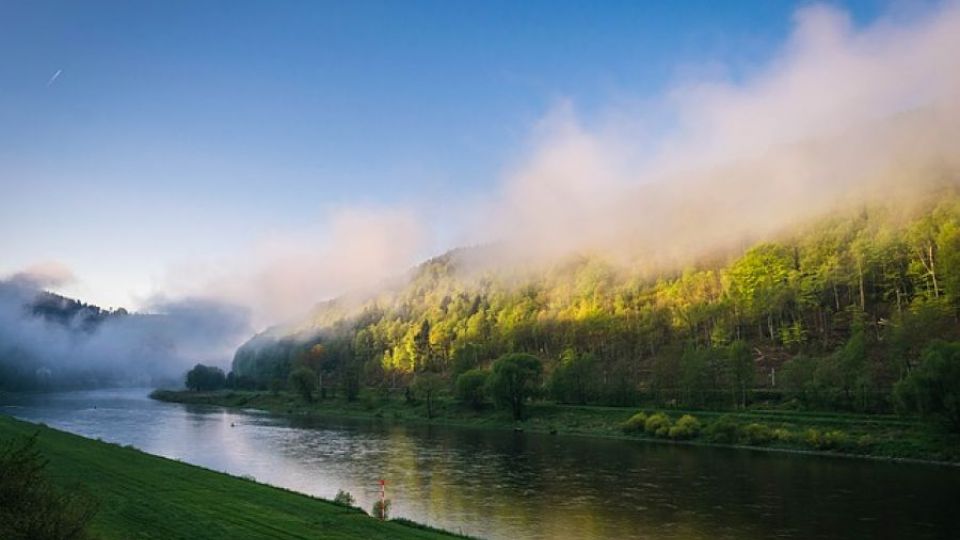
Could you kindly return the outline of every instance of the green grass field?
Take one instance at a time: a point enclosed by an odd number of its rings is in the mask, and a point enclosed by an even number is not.
[[[0,415],[0,439],[29,435],[39,430],[38,449],[49,462],[47,474],[52,481],[65,488],[80,484],[99,501],[100,507],[91,527],[91,533],[106,539],[341,539],[438,539],[456,537],[436,530],[423,529],[397,522],[381,522],[356,509],[144,453],[137,450],[88,439]]]
[[[960,463],[960,438],[918,418],[889,415],[755,409],[727,412],[662,409],[674,421],[685,413],[695,416],[705,428],[723,416],[737,425],[733,440],[718,443],[705,433],[682,442],[689,444],[721,444],[787,451],[816,452],[895,459]],[[352,403],[338,398],[307,403],[294,394],[227,390],[215,392],[168,391],[161,390],[153,393],[153,398],[174,402],[216,405],[237,408],[253,408],[281,414],[377,418],[391,422],[422,422],[494,429],[515,429],[573,435],[655,440],[665,440],[640,431],[625,433],[621,426],[637,411],[658,412],[650,408],[637,408],[563,405],[541,402],[530,404],[526,421],[516,423],[505,410],[496,410],[489,406],[481,411],[475,411],[449,398],[440,399],[434,406],[435,417],[428,420],[424,403],[408,404],[399,396],[390,397],[368,392]]]

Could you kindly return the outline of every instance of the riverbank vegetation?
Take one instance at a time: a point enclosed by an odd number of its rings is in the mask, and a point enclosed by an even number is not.
[[[88,532],[91,537],[104,539],[151,538],[163,539],[180,538],[202,539],[207,538],[324,538],[437,539],[455,537],[423,526],[410,526],[401,521],[381,522],[358,509],[143,453],[135,449],[105,443],[0,416],[0,442],[20,448],[23,441],[35,436],[35,443],[29,447],[39,453],[39,459],[49,461],[43,472],[53,485],[50,490],[70,489],[56,500],[66,500],[70,515],[90,516]],[[76,486],[83,486],[83,493],[95,501],[95,514],[86,512],[91,506],[72,501]],[[7,531],[0,526],[4,538],[81,538],[85,536],[6,536]],[[0,468],[0,477],[9,470]]]
[[[378,422],[397,422],[430,423],[488,429],[519,430],[542,433],[672,442],[690,444],[746,446],[760,449],[827,453],[884,458],[960,463],[960,437],[912,417],[875,414],[778,410],[757,408],[735,411],[668,409],[644,409],[583,405],[565,405],[543,401],[529,402],[525,408],[525,420],[517,421],[509,408],[498,408],[488,401],[480,405],[455,398],[448,392],[435,396],[431,407],[414,393],[365,390],[352,402],[343,396],[308,402],[297,394],[287,392],[229,390],[206,392],[158,390],[151,397],[164,401],[260,410],[286,415],[366,418]]]

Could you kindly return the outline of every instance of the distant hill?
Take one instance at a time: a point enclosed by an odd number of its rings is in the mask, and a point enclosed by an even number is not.
[[[36,295],[33,300],[24,306],[25,310],[34,316],[41,317],[48,321],[55,322],[67,327],[71,327],[91,331],[110,317],[122,317],[128,315],[127,311],[121,308],[114,311],[106,310],[95,305],[89,304],[48,291],[37,291]]]
[[[84,366],[78,360],[67,369],[63,368],[63,357],[69,355],[69,346],[86,340],[108,321],[124,319],[130,316],[124,308],[112,311],[21,283],[0,281],[0,319],[3,327],[0,331],[0,389],[27,390],[97,386],[105,384],[116,384],[113,374]]]

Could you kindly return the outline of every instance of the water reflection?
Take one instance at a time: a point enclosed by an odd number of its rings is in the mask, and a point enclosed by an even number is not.
[[[332,497],[338,489],[350,490],[365,509],[377,499],[379,478],[387,479],[395,515],[488,538],[647,538],[656,539],[743,538],[960,538],[953,512],[960,497],[960,469],[677,446],[425,426],[400,426],[371,421],[332,419],[291,419],[205,407],[164,404],[147,400],[145,391],[124,390],[69,393],[25,398],[1,408],[2,412],[96,438],[134,445],[149,452],[324,497]]]

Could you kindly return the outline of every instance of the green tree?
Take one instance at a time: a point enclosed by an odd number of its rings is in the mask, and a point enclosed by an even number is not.
[[[680,358],[681,375],[680,382],[683,403],[688,406],[703,407],[706,403],[706,394],[710,387],[710,350],[688,347]]]
[[[896,385],[895,393],[899,401],[907,408],[925,415],[939,417],[953,432],[960,432],[960,342],[936,341],[925,349],[920,365],[911,371],[907,377]]]
[[[349,359],[342,368],[341,375],[341,384],[343,388],[345,396],[348,401],[355,401],[359,395],[361,386],[361,366],[359,361],[355,359]]]
[[[209,391],[222,389],[226,384],[226,377],[222,369],[212,366],[208,366],[201,364],[196,364],[194,368],[187,372],[185,379],[185,383],[188,389],[196,391]]]
[[[798,400],[804,407],[809,407],[817,403],[818,394],[815,377],[817,366],[816,359],[800,355],[788,361],[783,365],[780,378],[784,390],[789,398]]]
[[[776,338],[775,323],[782,314],[786,303],[793,292],[791,285],[794,275],[794,260],[787,248],[778,244],[763,244],[749,250],[731,266],[727,273],[729,291],[735,303],[745,316],[758,323],[761,337],[763,333],[763,323],[766,323],[768,336],[772,339]]]
[[[333,502],[341,505],[351,507],[355,505],[355,499],[352,494],[344,490],[340,489],[334,497]]]
[[[441,376],[436,373],[430,372],[423,372],[416,375],[411,386],[412,391],[416,397],[425,401],[427,408],[427,412],[428,418],[433,418],[434,414],[434,408],[437,397],[444,387],[444,382]]]
[[[901,379],[919,359],[926,346],[937,338],[951,335],[951,329],[955,324],[950,307],[944,299],[928,299],[921,296],[913,301],[906,310],[898,314],[893,318],[892,331],[890,335],[890,341],[893,358],[898,361],[897,372]]]
[[[430,343],[431,324],[428,320],[424,319],[421,324],[419,329],[413,337],[412,344],[412,354],[414,361],[414,366],[415,370],[426,369],[433,369],[433,360],[432,349]]]
[[[470,405],[474,409],[479,410],[483,405],[485,398],[485,389],[488,377],[488,373],[484,370],[475,368],[467,371],[459,375],[456,380],[456,395],[459,400]]]
[[[475,368],[479,365],[480,353],[480,349],[479,345],[473,343],[469,343],[462,346],[455,348],[452,355],[452,372],[455,377],[470,370]]]
[[[559,402],[585,404],[596,397],[598,366],[595,356],[591,354],[579,354],[572,349],[567,349],[562,355],[559,363],[551,374],[547,386],[552,397]]]
[[[506,407],[510,409],[515,420],[524,420],[524,408],[525,402],[537,394],[540,386],[542,374],[542,363],[538,358],[530,354],[518,353],[512,353],[500,357],[494,362],[491,374],[488,380],[488,391],[498,405]]]
[[[746,343],[741,340],[736,340],[727,347],[725,358],[725,370],[733,396],[733,402],[736,407],[745,408],[747,404],[748,391],[753,384],[755,376],[755,366],[749,348]]]
[[[316,390],[317,380],[316,374],[309,368],[305,366],[301,366],[293,371],[289,377],[289,385],[306,401],[311,403],[314,399],[314,394]]]
[[[818,362],[815,376],[820,395],[826,398],[829,405],[834,407],[863,409],[865,405],[866,395],[870,382],[867,372],[867,345],[863,322],[859,313],[855,313],[852,334],[845,344],[832,354]]]

